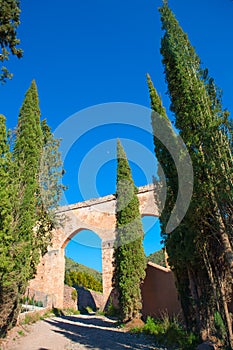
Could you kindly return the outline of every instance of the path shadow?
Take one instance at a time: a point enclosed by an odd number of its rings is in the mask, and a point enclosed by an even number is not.
[[[43,321],[46,322],[57,328],[54,332],[61,334],[73,342],[84,345],[87,349],[110,350],[138,350],[140,349],[147,350],[156,348],[153,343],[141,336],[133,335],[129,333],[119,331],[119,329],[113,329],[113,327],[117,327],[110,321],[102,320],[96,317],[86,318],[71,316],[66,316],[61,318],[47,319]]]
[[[67,320],[74,322],[80,322],[85,325],[91,325],[99,327],[112,328],[116,328],[117,326],[116,322],[110,320],[104,320],[100,318],[93,316],[86,318],[81,317],[77,316],[65,316],[61,318],[65,318]]]

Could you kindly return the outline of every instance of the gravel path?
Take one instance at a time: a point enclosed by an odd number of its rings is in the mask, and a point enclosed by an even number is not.
[[[56,317],[37,322],[37,323],[27,327],[26,331],[24,330],[25,335],[19,335],[14,339],[11,338],[4,347],[1,348],[4,350],[83,350],[87,349],[98,350],[124,350],[129,349],[134,350],[145,349],[143,350],[157,349],[148,338],[142,335],[139,336],[130,334],[125,332],[121,329],[117,328],[115,322],[103,316],[77,315],[79,316],[72,316]]]

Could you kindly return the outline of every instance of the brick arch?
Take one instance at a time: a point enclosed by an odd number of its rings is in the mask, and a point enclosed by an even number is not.
[[[38,266],[36,277],[30,283],[29,287],[52,296],[55,301],[53,306],[63,309],[65,263],[64,262],[64,249],[70,237],[85,229],[95,232],[102,239],[102,265],[103,287],[103,308],[112,291],[113,257],[113,247],[115,239],[115,231],[116,221],[115,217],[116,201],[115,194],[103,197],[94,199],[62,207],[57,210],[57,214],[61,219],[62,225],[53,231],[52,240],[52,244]],[[141,216],[159,216],[159,211],[154,198],[154,186],[152,184],[138,188],[139,207]]]

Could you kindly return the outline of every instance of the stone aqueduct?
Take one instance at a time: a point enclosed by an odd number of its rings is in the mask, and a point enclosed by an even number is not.
[[[103,197],[86,201],[58,208],[58,213],[62,218],[62,226],[53,232],[52,243],[46,254],[42,259],[37,269],[37,274],[34,279],[30,281],[29,288],[43,293],[50,296],[50,301],[54,307],[63,308],[65,263],[64,250],[68,242],[79,232],[85,229],[93,231],[102,239],[102,264],[103,294],[104,304],[106,303],[110,295],[112,288],[112,279],[113,267],[112,263],[113,253],[113,246],[115,238],[115,213],[116,199],[115,194]],[[138,188],[138,196],[140,207],[140,212],[141,216],[158,216],[158,208],[154,199],[154,185],[148,185]]]

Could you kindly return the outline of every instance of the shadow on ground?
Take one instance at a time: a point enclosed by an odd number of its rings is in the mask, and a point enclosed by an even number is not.
[[[94,316],[85,317],[81,316],[66,316],[58,318],[43,320],[59,329],[53,331],[62,334],[74,343],[84,345],[88,349],[109,350],[132,349],[130,350],[149,349],[155,349],[155,346],[147,339],[143,336],[139,336],[120,331],[112,320],[104,319]]]

